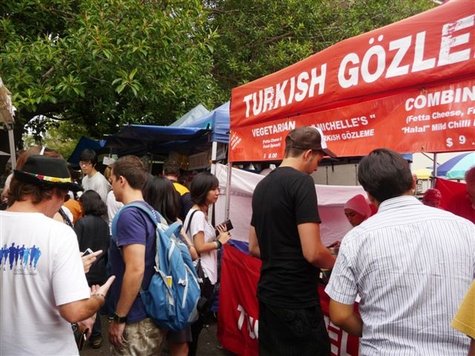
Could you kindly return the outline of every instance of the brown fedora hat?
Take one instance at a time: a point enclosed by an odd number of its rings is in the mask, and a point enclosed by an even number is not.
[[[14,170],[14,177],[19,180],[28,183],[39,185],[49,186],[74,191],[82,190],[81,186],[75,183],[73,183],[65,160],[64,159],[48,157],[40,155],[31,155],[26,161],[21,170]]]

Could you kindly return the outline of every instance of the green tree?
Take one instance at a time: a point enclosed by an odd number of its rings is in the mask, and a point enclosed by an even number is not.
[[[207,26],[207,15],[199,0],[170,0],[164,1],[140,0],[8,0],[0,2],[0,75],[12,93],[14,103],[18,110],[16,117],[17,124],[22,126],[28,123],[37,135],[48,127],[48,119],[67,120],[76,125],[85,127],[91,137],[100,137],[106,133],[115,133],[120,125],[127,123],[152,123],[166,125],[200,102],[211,108],[217,103],[214,98],[217,88],[211,73],[213,44],[216,36]]]
[[[208,0],[207,5],[211,13],[210,23],[220,34],[214,54],[215,65],[213,73],[222,89],[228,93],[234,87],[274,72],[299,61],[342,40],[394,22],[421,12],[436,5],[430,0],[294,0],[279,1],[258,0]]]

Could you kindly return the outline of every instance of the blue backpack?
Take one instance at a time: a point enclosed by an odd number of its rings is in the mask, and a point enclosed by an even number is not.
[[[169,226],[159,212],[155,211],[140,203],[132,203],[123,207],[116,215],[112,223],[112,234],[116,237],[116,228],[118,217],[123,210],[132,207],[138,208],[147,214],[156,226],[156,245],[155,272],[151,279],[148,289],[139,292],[147,314],[159,327],[175,331],[181,330],[198,318],[197,306],[200,295],[200,288],[197,275],[187,246],[178,238],[182,225],[179,221]]]

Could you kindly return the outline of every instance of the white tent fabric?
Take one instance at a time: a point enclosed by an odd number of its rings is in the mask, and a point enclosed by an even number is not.
[[[342,237],[352,228],[344,215],[343,206],[349,199],[358,194],[367,195],[361,186],[341,186],[315,185],[318,198],[319,212],[322,221],[321,228],[321,237],[324,244],[329,245],[336,241],[341,241]],[[254,189],[257,184],[265,176],[233,168],[230,191],[230,212],[229,216],[234,226],[232,233],[232,238],[241,241],[248,241],[248,231],[250,223],[252,209],[251,202]],[[220,183],[221,193],[222,197],[218,200],[216,208],[216,223],[220,223],[225,220],[225,197],[224,197],[227,181],[227,175],[228,167],[221,164],[217,164],[216,175]]]
[[[198,105],[189,111],[181,117],[174,122],[169,125],[170,126],[180,126],[195,127],[194,122],[198,120],[205,115],[209,114],[210,111],[205,107],[201,104],[198,104]]]

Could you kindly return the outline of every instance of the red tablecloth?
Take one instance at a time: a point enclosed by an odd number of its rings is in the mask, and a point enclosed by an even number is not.
[[[239,355],[258,356],[258,305],[256,293],[261,263],[259,259],[250,256],[227,244],[224,249],[221,271],[221,285],[219,298],[218,329],[218,338],[224,348]],[[329,298],[324,291],[324,287],[320,285],[318,289],[320,296],[321,305],[331,342],[332,355],[358,355],[358,347],[359,341],[356,337],[349,335],[330,322],[328,316]]]

